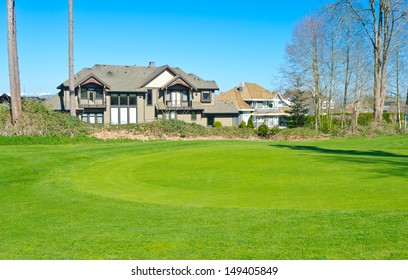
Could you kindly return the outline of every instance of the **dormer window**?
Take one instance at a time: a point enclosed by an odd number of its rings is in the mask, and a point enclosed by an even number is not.
[[[211,102],[211,92],[209,91],[202,91],[201,97],[201,101],[204,102]]]

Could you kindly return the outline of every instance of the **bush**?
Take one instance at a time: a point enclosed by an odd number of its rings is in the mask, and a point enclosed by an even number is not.
[[[244,128],[244,130],[247,126],[245,122],[246,121],[241,121],[240,126],[239,124],[239,128]]]
[[[265,137],[269,134],[269,127],[265,124],[263,124],[259,126],[257,130],[257,134],[260,136]]]
[[[359,116],[358,121],[358,125],[361,126],[367,126],[371,124],[374,120],[374,116],[373,113],[360,113]]]
[[[0,127],[1,135],[16,135],[39,136],[68,136],[70,137],[80,135],[88,135],[90,132],[90,126],[84,123],[77,118],[65,113],[55,112],[45,105],[37,100],[31,99],[22,99],[22,111],[18,125],[11,125],[11,119],[9,110],[5,110],[4,108],[0,108]]]
[[[274,135],[278,134],[281,130],[279,127],[273,127],[270,131],[271,134]]]
[[[310,128],[304,127],[297,127],[299,128],[285,129],[280,129],[277,133],[273,135],[273,139],[278,140],[290,140],[309,139],[318,139],[325,138],[328,136],[320,132]]]
[[[124,129],[131,133],[144,135],[150,138],[167,138],[168,136],[173,137],[189,138],[202,137],[218,138],[219,137],[229,139],[246,139],[257,136],[252,130],[240,129],[237,127],[227,127],[209,128],[193,123],[187,123],[183,121],[175,120],[158,120],[152,122],[136,124],[132,124],[121,126],[112,126],[109,128],[111,131]]]
[[[222,123],[220,121],[216,121],[213,123],[213,127],[216,128],[221,128],[222,127]]]
[[[248,119],[247,128],[254,129],[254,126],[252,118],[251,117]]]

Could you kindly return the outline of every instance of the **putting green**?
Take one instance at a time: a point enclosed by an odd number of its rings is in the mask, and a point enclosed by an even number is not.
[[[407,197],[406,178],[397,176],[393,178],[376,176],[376,169],[383,166],[388,168],[394,158],[390,155],[384,163],[382,157],[369,154],[355,155],[346,151],[326,149],[324,156],[312,147],[292,145],[287,147],[262,143],[237,143],[204,147],[200,146],[189,146],[185,149],[159,151],[149,154],[139,154],[135,151],[126,153],[121,153],[107,161],[96,163],[72,175],[74,186],[79,190],[106,197],[155,204],[196,206],[205,207],[220,207],[316,210],[347,210],[404,209],[408,208],[407,201],[402,197]]]

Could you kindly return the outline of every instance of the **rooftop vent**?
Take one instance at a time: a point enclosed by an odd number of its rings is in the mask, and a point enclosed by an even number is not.
[[[156,66],[155,62],[149,62],[149,66],[147,67],[151,68],[155,68]]]

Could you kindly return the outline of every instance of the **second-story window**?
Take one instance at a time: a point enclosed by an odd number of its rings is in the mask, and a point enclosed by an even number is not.
[[[151,106],[152,104],[153,106],[152,95],[152,90],[148,90],[147,93],[147,105]]]
[[[202,91],[201,97],[201,101],[204,102],[211,102],[211,92],[209,91]]]
[[[98,87],[82,87],[81,90],[81,99],[90,99],[88,100],[93,101],[96,99],[98,100],[102,100],[103,99],[103,95],[102,88]]]

